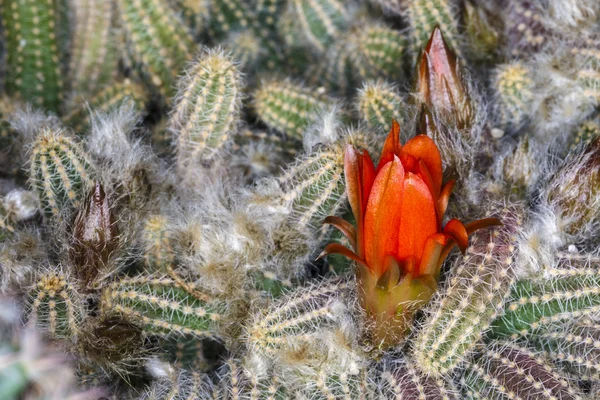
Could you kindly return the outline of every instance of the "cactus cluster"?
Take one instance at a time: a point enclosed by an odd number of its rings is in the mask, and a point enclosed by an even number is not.
[[[243,399],[393,399],[426,400],[455,399],[600,399],[600,4],[594,0],[0,0],[0,399],[174,400]],[[431,203],[431,213],[417,205]]]

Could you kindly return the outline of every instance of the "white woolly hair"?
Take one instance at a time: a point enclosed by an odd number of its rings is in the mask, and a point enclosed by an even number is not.
[[[339,138],[342,125],[340,118],[342,112],[342,108],[341,104],[335,103],[330,106],[324,108],[324,109],[317,111],[317,117],[315,122],[306,128],[303,134],[303,144],[306,152],[310,152],[316,145],[322,144],[326,145],[334,143]]]
[[[557,136],[563,135],[585,120],[594,112],[596,105],[596,100],[586,92],[586,90],[577,79],[577,74],[589,61],[572,55],[570,51],[570,45],[559,40],[555,39],[546,51],[535,56],[528,66],[534,73],[533,101],[531,109],[533,130],[540,139],[550,142]]]
[[[598,149],[580,149],[571,153],[557,168],[547,174],[546,184],[540,191],[537,214],[541,224],[540,231],[553,238],[551,242],[564,246],[581,243],[596,237],[600,232],[600,215],[596,212],[600,207],[600,196],[597,192],[597,188],[592,186],[596,183],[587,181],[593,178],[588,174],[598,174],[598,168],[597,163],[594,159],[598,158]]]
[[[567,27],[581,31],[584,29],[594,29],[594,25],[598,23],[598,19],[600,16],[600,3],[596,0],[546,0],[548,4],[548,23],[557,30],[563,30]]]

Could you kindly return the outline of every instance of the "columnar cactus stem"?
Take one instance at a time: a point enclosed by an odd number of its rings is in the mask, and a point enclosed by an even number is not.
[[[527,337],[534,333],[542,331],[553,324],[568,321],[577,317],[596,314],[600,309],[600,276],[597,270],[564,270],[556,269],[549,274],[556,276],[542,281],[522,280],[514,285],[505,307],[505,313],[494,322],[489,336],[514,338]]]
[[[99,90],[94,96],[79,96],[75,99],[76,105],[72,111],[63,117],[64,123],[73,128],[76,133],[84,133],[91,125],[91,116],[90,112],[101,111],[106,113],[116,109],[131,101],[136,111],[145,111],[148,93],[144,86],[129,79],[126,79],[121,82],[112,82]]]
[[[49,218],[64,216],[80,206],[81,202],[92,182],[93,165],[88,156],[80,145],[62,131],[48,128],[44,128],[35,141],[32,148],[30,160],[30,180],[31,184],[38,194],[44,214]]]
[[[415,338],[413,352],[416,365],[423,371],[433,376],[448,373],[461,364],[489,328],[493,320],[502,312],[505,300],[510,293],[510,288],[515,279],[514,264],[518,249],[518,235],[523,225],[523,211],[518,204],[502,211],[499,215],[504,227],[478,233],[474,238],[464,257],[457,260],[448,281],[448,287],[435,297],[424,324]]]
[[[29,299],[27,313],[30,319],[33,319],[37,325],[47,332],[52,338],[71,338],[77,335],[80,330],[80,325],[84,317],[83,308],[83,299],[79,294],[74,286],[70,283],[67,275],[56,271],[48,271],[40,276],[27,295]]]
[[[366,122],[369,127],[378,132],[384,133],[389,127],[390,121],[394,119],[398,121],[402,121],[402,108],[403,101],[397,88],[393,85],[383,81],[367,81],[359,92],[357,98],[356,105],[362,120]],[[427,132],[418,132],[422,134]]]
[[[532,71],[522,63],[516,62],[514,63],[501,65],[497,68],[494,83],[498,95],[497,104],[500,117],[500,121],[503,126],[518,128],[524,123],[529,115],[534,97],[532,92],[533,82],[531,75]]]
[[[92,0],[83,0],[73,2],[75,18],[75,29],[73,33],[73,40],[70,69],[72,76],[70,82],[71,90],[80,95],[94,95],[106,85],[111,84],[116,77],[118,70],[119,45],[123,42],[118,40],[116,26],[116,9],[112,1],[105,1],[99,2]]]
[[[239,120],[239,111],[241,107],[241,93],[242,87],[241,76],[234,62],[221,52],[208,52],[203,55],[197,63],[193,65],[188,73],[189,78],[181,80],[179,99],[170,120],[170,130],[177,133],[176,143],[179,167],[184,167],[194,162],[209,162],[219,156],[220,152],[231,139]]]
[[[110,285],[103,291],[102,300],[102,313],[107,314],[114,312],[134,321],[138,321],[145,326],[145,332],[162,336],[173,334],[181,334],[194,335],[198,337],[216,337],[216,327],[222,315],[221,305],[206,295],[201,298],[194,296],[184,289],[174,280],[166,277],[141,275],[136,277],[124,278]]]
[[[337,0],[291,0],[290,6],[296,19],[296,23],[301,33],[308,44],[317,51],[321,53],[325,52],[328,46],[336,40],[341,34],[350,19],[350,14],[341,1]]]
[[[149,218],[146,222],[142,231],[143,252],[145,264],[149,271],[156,272],[166,272],[168,267],[174,264],[175,258],[175,254],[173,246],[173,239],[171,233],[168,229],[168,221],[166,217],[161,215],[157,215]]]
[[[6,85],[6,92],[10,95],[26,101],[30,101],[36,106],[57,113],[60,109],[63,98],[63,83],[61,77],[60,55],[58,45],[58,29],[59,23],[57,14],[58,0],[2,0],[0,4],[7,58],[7,74],[4,81]]]
[[[467,373],[460,381],[469,398],[497,398],[544,399],[549,400],[554,399],[575,400],[580,398],[576,392],[564,378],[555,373],[546,361],[533,352],[514,344],[499,342],[493,342],[478,352],[467,366]]]
[[[296,349],[315,340],[320,331],[328,326],[335,326],[339,319],[343,314],[344,307],[339,298],[351,285],[346,282],[337,280],[324,284],[293,292],[290,296],[279,299],[275,304],[263,313],[256,315],[253,323],[248,329],[249,342],[256,350],[271,356],[283,356],[283,350]]]
[[[388,399],[405,399],[414,400],[418,399],[437,400],[459,400],[458,391],[451,382],[445,380],[438,377],[429,376],[420,372],[410,360],[400,358],[386,363],[385,369],[381,375],[382,394]]]
[[[273,81],[263,83],[261,87],[257,90],[254,96],[254,107],[258,115],[266,124],[301,141],[305,129],[311,124],[315,122],[320,112],[325,111],[333,102],[333,100],[320,94],[316,91],[308,88],[285,81]]]
[[[156,91],[168,101],[175,91],[175,82],[177,77],[182,74],[187,62],[193,57],[195,45],[192,36],[185,26],[165,0],[117,0],[118,9],[128,42],[128,51],[149,86]]]

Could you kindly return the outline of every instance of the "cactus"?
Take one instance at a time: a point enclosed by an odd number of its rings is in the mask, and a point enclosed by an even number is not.
[[[47,218],[54,218],[68,215],[73,209],[78,208],[90,185],[93,174],[93,165],[88,156],[78,143],[67,135],[64,131],[51,128],[43,128],[33,144],[30,160],[30,179],[32,187],[37,191],[43,212]]]
[[[278,179],[285,193],[285,200],[291,204],[292,210],[291,218],[301,227],[308,227],[322,233],[326,232],[326,227],[322,226],[322,221],[329,215],[334,215],[343,205],[346,199],[345,192],[345,184],[343,175],[344,163],[343,155],[346,144],[352,144],[362,148],[368,148],[367,140],[359,133],[352,133],[327,147],[319,149],[297,161],[295,165],[287,169]]]
[[[339,299],[341,295],[351,287],[348,283],[340,280],[335,280],[295,292],[281,299],[269,309],[255,316],[254,320],[248,329],[249,344],[262,353],[269,356],[283,356],[286,351],[290,352],[311,344],[318,336],[321,330],[328,326],[333,327],[340,323],[340,319],[344,316],[344,305]]]
[[[89,97],[78,97],[76,100],[78,104],[72,111],[63,117],[64,123],[72,128],[76,133],[84,133],[90,128],[92,117],[90,113],[93,110],[107,113],[120,107],[127,103],[132,103],[135,109],[141,111],[145,110],[147,92],[143,86],[128,79],[121,82],[116,82],[109,86],[104,87],[93,96]]]
[[[259,89],[254,93],[254,107],[258,115],[266,124],[301,141],[305,129],[311,124],[315,122],[320,112],[324,112],[333,104],[333,100],[324,96],[313,90],[287,81],[273,81],[263,83]]]
[[[558,268],[549,272],[551,278],[542,281],[522,280],[515,284],[506,303],[504,315],[495,320],[489,336],[499,338],[503,337],[512,338],[526,337],[536,332],[541,331],[554,324],[570,320],[576,317],[597,313],[600,308],[600,294],[599,277],[596,271],[591,271],[587,269],[579,270],[565,270]]]
[[[340,36],[351,17],[350,13],[341,1],[337,0],[294,0],[290,2],[290,8],[296,25],[296,29],[302,36],[306,42],[315,50],[322,53]]]
[[[542,16],[544,11],[542,6],[538,2],[527,0],[515,0],[509,5],[508,14],[506,19],[505,34],[507,38],[507,52],[510,57],[527,57],[541,50],[546,43],[549,36],[549,30],[545,25]]]
[[[526,121],[531,109],[533,100],[533,95],[532,91],[533,81],[531,77],[531,71],[526,66],[518,62],[502,65],[496,71],[494,86],[498,94],[498,108],[500,121],[503,126],[518,128]]]
[[[111,84],[116,78],[117,74],[119,50],[118,46],[123,41],[119,41],[115,27],[116,21],[116,10],[112,1],[96,2],[89,0],[73,2],[76,23],[73,39],[70,70],[72,75],[70,81],[72,91],[82,95],[94,95],[107,84]]]
[[[173,238],[168,226],[168,221],[166,217],[161,215],[157,215],[148,218],[145,223],[142,233],[142,240],[143,252],[145,264],[149,271],[166,273],[170,267],[175,263],[175,254],[173,246]]]
[[[489,328],[493,320],[502,312],[505,298],[510,294],[510,288],[515,279],[514,263],[518,249],[517,244],[519,230],[523,224],[523,212],[519,204],[501,211],[500,218],[504,226],[493,231],[477,234],[463,259],[458,260],[449,278],[448,286],[433,303],[433,307],[427,313],[427,317],[414,342],[413,355],[416,365],[423,371],[433,376],[448,373],[458,366],[473,349]]]
[[[216,328],[223,314],[222,306],[215,300],[197,290],[189,290],[190,286],[183,288],[181,284],[171,278],[156,276],[141,275],[136,277],[124,278],[108,286],[102,293],[102,312],[109,315],[113,312],[121,315],[126,318],[143,324],[146,333],[162,336],[167,336],[173,334],[183,334],[206,338],[216,337],[217,333]]]
[[[544,356],[562,369],[572,374],[574,378],[578,379],[596,381],[600,381],[600,326],[592,321],[577,321],[564,327],[535,335],[531,337],[532,345],[541,352]]]
[[[15,0],[3,0],[0,5],[3,24],[4,42],[6,47],[7,61],[6,91],[9,95],[32,103],[36,106],[55,113],[59,111],[63,100],[63,88],[58,41],[58,28],[59,24],[57,12],[59,0],[29,0],[25,1]]]
[[[392,399],[406,398],[411,399],[415,398],[432,399],[458,399],[458,391],[450,381],[426,375],[419,371],[411,360],[399,358],[387,360],[384,370],[381,375],[381,382],[383,398]]]
[[[239,111],[241,104],[241,78],[236,66],[228,57],[221,53],[211,52],[202,56],[198,63],[194,65],[188,73],[190,78],[182,82],[179,99],[170,121],[170,129],[179,134],[176,139],[178,160],[180,167],[193,162],[208,162],[219,156],[219,152],[231,139],[231,133],[235,131],[239,116]]]
[[[402,110],[403,101],[396,87],[386,82],[380,81],[367,81],[357,95],[356,106],[360,114],[362,120],[371,128],[378,132],[385,132],[389,124],[389,120],[395,119],[399,121],[403,120]]]
[[[460,55],[460,46],[456,11],[451,1],[447,0],[410,0],[405,3],[407,17],[411,28],[411,42],[413,51],[412,53],[415,58],[425,46],[432,32],[436,26],[442,30],[447,41],[454,52]]]
[[[600,123],[594,120],[589,120],[581,124],[571,136],[570,138],[568,151],[573,151],[579,147],[585,147],[590,144],[592,140],[600,136]]]
[[[358,31],[349,36],[349,51],[353,62],[353,66],[359,75],[365,79],[383,78],[397,81],[402,79],[404,74],[403,67],[404,69],[403,56],[407,47],[406,41],[400,32],[381,25],[373,24],[365,27],[361,26]]]
[[[176,79],[183,71],[187,63],[194,55],[194,42],[190,33],[165,0],[117,0],[118,9],[128,42],[128,51],[148,86],[158,93],[168,101],[174,93]]]
[[[28,294],[28,308],[27,313],[33,321],[53,338],[71,338],[77,336],[80,330],[80,325],[84,317],[83,303],[83,299],[69,279],[68,275],[52,270],[40,275]]]
[[[486,348],[482,348],[467,365],[467,374],[460,380],[466,395],[470,398],[501,398],[505,396],[526,399],[557,399],[574,400],[580,398],[576,392],[570,385],[568,381],[555,373],[545,360],[534,353],[514,344],[499,342],[492,342]]]
[[[181,15],[182,19],[187,22],[193,33],[200,34],[206,27],[210,17],[209,8],[209,0],[170,0],[170,3],[174,10],[178,11]]]

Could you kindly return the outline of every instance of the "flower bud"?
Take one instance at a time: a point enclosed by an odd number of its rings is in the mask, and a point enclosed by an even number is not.
[[[104,268],[111,254],[118,245],[118,230],[107,197],[101,184],[96,182],[83,207],[79,212],[75,220],[73,230],[73,241],[71,251],[71,258],[75,265],[75,272],[86,286],[93,282],[100,270]]]
[[[473,118],[473,110],[467,90],[461,78],[456,54],[449,48],[439,28],[435,28],[419,62],[417,89],[422,101],[432,112],[437,114],[444,120],[460,129],[469,128]]]

